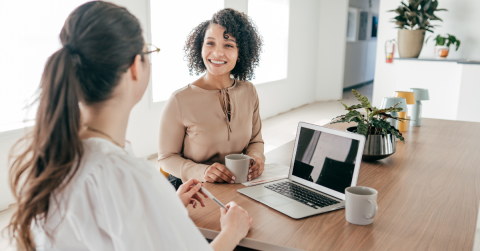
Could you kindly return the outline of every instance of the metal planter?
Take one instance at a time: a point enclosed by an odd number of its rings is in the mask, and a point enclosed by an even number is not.
[[[396,143],[397,141],[395,136],[391,134],[383,135],[368,135],[366,139],[365,146],[362,159],[366,161],[373,161],[382,159],[387,157],[395,153],[396,149]],[[357,128],[356,126],[347,128],[347,131],[352,132],[356,132]]]

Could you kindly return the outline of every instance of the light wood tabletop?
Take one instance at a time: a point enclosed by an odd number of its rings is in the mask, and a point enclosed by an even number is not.
[[[378,213],[372,225],[362,226],[347,223],[344,209],[297,220],[288,217],[237,192],[244,185],[238,184],[219,184],[205,183],[207,189],[225,204],[232,200],[247,210],[254,220],[252,228],[240,245],[261,250],[442,250],[472,250],[480,198],[480,123],[429,119],[422,119],[422,127],[410,127],[404,135],[406,143],[398,142],[396,153],[385,159],[374,162],[362,162],[357,185],[372,187],[378,191]],[[195,209],[189,207],[190,217],[207,238],[214,238],[220,229],[220,209],[209,199],[205,208]],[[278,163],[290,166],[294,142],[292,141],[266,154],[267,163]],[[333,129],[345,130],[349,124],[325,125]]]

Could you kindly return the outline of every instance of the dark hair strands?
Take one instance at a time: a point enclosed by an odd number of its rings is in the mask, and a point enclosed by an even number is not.
[[[79,101],[88,104],[100,103],[110,98],[125,69],[131,65],[136,55],[141,54],[144,44],[141,27],[137,19],[123,7],[100,1],[94,1],[81,5],[69,15],[60,34],[60,39],[64,47],[53,54],[46,63],[40,86],[39,106],[36,116],[36,123],[32,132],[28,134],[13,147],[11,153],[12,164],[9,175],[10,185],[16,199],[17,207],[7,228],[10,234],[11,240],[15,239],[19,250],[35,250],[35,244],[30,228],[32,224],[43,227],[49,237],[53,239],[53,233],[44,228],[49,211],[50,200],[58,201],[56,194],[66,187],[77,172],[84,152],[82,142],[78,134],[81,128]],[[16,156],[12,155],[21,148],[25,148]]]
[[[206,71],[206,67],[201,54],[206,30],[212,25],[216,24],[225,28],[224,37],[227,38],[231,36],[235,38],[239,52],[238,53],[239,60],[231,72],[234,79],[245,81],[250,80],[254,78],[254,69],[259,66],[260,54],[262,51],[263,41],[254,22],[245,14],[229,8],[226,8],[219,11],[212,16],[211,20],[204,21],[192,30],[188,37],[184,48],[188,62],[188,66],[190,75],[198,75]]]

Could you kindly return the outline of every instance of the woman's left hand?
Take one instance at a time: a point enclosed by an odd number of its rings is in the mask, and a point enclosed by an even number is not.
[[[200,188],[204,185],[199,181],[197,180],[192,178],[180,186],[177,191],[177,194],[186,208],[188,206],[188,204],[192,204],[195,209],[197,205],[197,200],[201,205],[203,207],[205,207],[203,200],[199,194],[203,194],[204,198],[208,198],[208,196],[201,191],[200,192]]]
[[[265,165],[264,161],[260,158],[255,156],[250,156],[255,159],[255,165],[254,165],[250,167],[248,177],[248,181],[250,181],[256,178],[262,174],[264,170]],[[253,161],[249,162],[252,164]]]

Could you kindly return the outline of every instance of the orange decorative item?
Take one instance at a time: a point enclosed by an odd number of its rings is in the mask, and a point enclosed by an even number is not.
[[[397,97],[401,97],[405,98],[408,105],[412,105],[416,103],[414,92],[400,91],[396,91],[394,96]],[[406,132],[408,123],[407,121],[399,121],[399,123],[398,130],[401,132]],[[404,112],[398,112],[400,118],[407,118],[407,111],[402,111]]]
[[[387,40],[385,44],[386,64],[387,63],[393,63],[393,58],[395,47],[395,39],[391,39],[393,40]]]
[[[438,58],[446,58],[448,56],[449,52],[449,47],[445,46],[435,46],[434,51],[435,49],[435,56]]]

